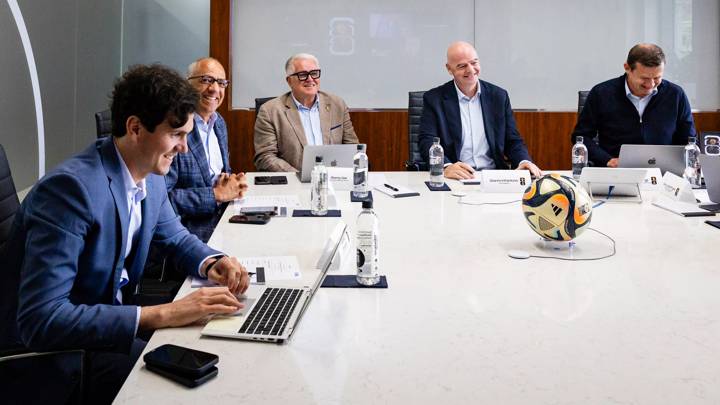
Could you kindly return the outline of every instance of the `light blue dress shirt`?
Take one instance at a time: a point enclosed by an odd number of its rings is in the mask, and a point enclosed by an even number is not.
[[[489,155],[489,145],[485,131],[480,99],[481,89],[478,83],[476,94],[472,98],[468,97],[458,88],[457,84],[454,83],[457,92],[462,126],[462,145],[459,156],[459,160],[477,169],[495,169],[495,162]]]
[[[291,96],[293,101],[297,107],[301,120],[308,145],[323,145],[323,137],[320,123],[319,108],[319,97],[316,95],[315,101],[309,109],[295,99],[291,92]]]
[[[117,148],[115,147],[116,152],[122,168],[123,180],[123,184],[126,191],[126,195],[129,211],[129,221],[125,252],[123,258],[127,258],[137,240],[142,222],[142,200],[147,196],[146,182],[144,178],[140,182],[135,183],[127,166]],[[124,287],[129,281],[129,277],[127,269],[127,262],[124,260],[124,266],[121,273],[120,288]],[[137,308],[135,327],[135,336],[137,333],[141,311],[139,306]],[[121,288],[117,290],[116,298],[117,303],[122,304],[123,297]]]
[[[653,89],[653,91],[648,95],[642,98],[634,95],[630,90],[626,79],[625,83],[625,89],[627,97],[631,101],[638,111],[641,123],[642,121],[642,117],[644,110],[650,101],[658,92],[657,87]]]
[[[209,172],[212,177],[214,184],[222,171],[223,167],[222,155],[217,136],[214,130],[214,125],[217,119],[217,113],[213,112],[207,124],[199,114],[195,114],[194,121],[201,139],[205,153],[206,158],[209,164]]]

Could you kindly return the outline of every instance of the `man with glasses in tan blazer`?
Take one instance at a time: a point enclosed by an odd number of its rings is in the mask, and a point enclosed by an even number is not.
[[[339,97],[319,90],[321,71],[317,58],[309,54],[296,54],[288,59],[285,65],[286,79],[291,91],[264,103],[257,113],[254,131],[255,165],[259,171],[273,171],[294,172],[299,171],[302,166],[303,149],[305,145],[351,144],[359,143],[352,125],[348,108],[344,101]]]

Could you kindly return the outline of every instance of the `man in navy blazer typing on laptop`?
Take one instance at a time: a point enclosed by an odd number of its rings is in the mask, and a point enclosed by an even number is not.
[[[433,137],[439,137],[445,153],[445,177],[453,179],[473,179],[475,170],[488,169],[508,169],[505,157],[509,158],[512,168],[529,170],[533,176],[541,176],[542,172],[531,160],[530,156],[516,126],[507,92],[503,89],[480,79],[480,63],[476,51],[473,46],[466,42],[455,42],[448,47],[446,68],[453,77],[451,81],[424,93],[419,139],[420,152],[425,161],[429,160],[429,149],[433,142]]]
[[[625,74],[594,86],[589,93],[572,135],[572,142],[576,143],[576,136],[582,136],[589,153],[589,160],[599,167],[618,167],[620,149],[623,144],[680,145],[687,144],[689,136],[696,136],[689,100],[681,87],[663,79],[665,56],[661,48],[654,44],[641,43],[632,47],[624,64]],[[598,135],[597,145],[592,139]]]
[[[235,295],[244,292],[249,284],[249,276],[237,260],[208,247],[183,227],[169,202],[164,178],[177,154],[187,152],[187,133],[191,130],[198,93],[174,71],[158,65],[132,67],[115,85],[112,96],[112,136],[97,141],[75,156],[62,163],[39,181],[25,199],[16,215],[6,251],[12,253],[0,259],[4,279],[0,286],[0,343],[6,345],[16,343],[36,351],[73,348],[89,350],[89,403],[110,403],[145,345],[137,336],[139,331],[190,324],[213,313],[231,313],[242,307]],[[172,303],[142,308],[133,304],[133,292],[140,281],[151,241],[172,254],[179,266],[189,274],[212,279],[224,286],[200,289]]]

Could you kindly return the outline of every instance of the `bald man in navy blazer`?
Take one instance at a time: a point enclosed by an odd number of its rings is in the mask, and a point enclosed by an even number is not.
[[[445,153],[444,176],[453,179],[468,179],[473,177],[476,170],[489,169],[508,169],[505,158],[509,159],[511,168],[528,169],[534,177],[542,175],[541,170],[533,163],[525,145],[516,127],[508,95],[504,89],[479,79],[480,65],[476,51],[473,46],[465,42],[455,42],[448,47],[446,68],[454,79],[425,93],[423,99],[423,111],[420,124],[419,145],[421,155],[425,161],[429,161],[429,149],[432,145],[434,137],[439,137]]]

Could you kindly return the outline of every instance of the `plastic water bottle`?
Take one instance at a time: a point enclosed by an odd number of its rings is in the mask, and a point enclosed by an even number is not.
[[[584,144],[583,136],[576,136],[576,144],[573,146],[571,156],[572,154],[572,170],[573,176],[576,180],[580,178],[583,168],[587,166],[588,162],[588,152],[587,148]]]
[[[429,159],[430,185],[434,187],[442,187],[444,184],[444,177],[443,172],[444,166],[444,152],[443,148],[440,144],[440,137],[433,137],[433,144],[429,150]]]
[[[694,187],[699,187],[701,184],[701,168],[699,160],[700,150],[696,143],[696,137],[688,137],[688,143],[685,147],[684,151],[685,161],[685,165],[684,178]]]
[[[311,176],[312,183],[311,188],[311,211],[312,215],[322,216],[327,214],[328,204],[328,175],[327,170],[323,163],[323,156],[316,156],[315,165],[312,171]]]
[[[357,231],[356,237],[357,257],[357,273],[356,280],[363,285],[374,285],[380,282],[379,268],[379,258],[378,239],[379,235],[378,226],[378,219],[373,210],[373,201],[362,201],[362,210],[357,219],[357,223],[356,227]]]
[[[354,197],[362,199],[368,197],[368,158],[366,152],[366,145],[362,144],[357,144],[357,152],[354,156],[353,161],[354,170],[353,171],[353,187],[352,194]]]

